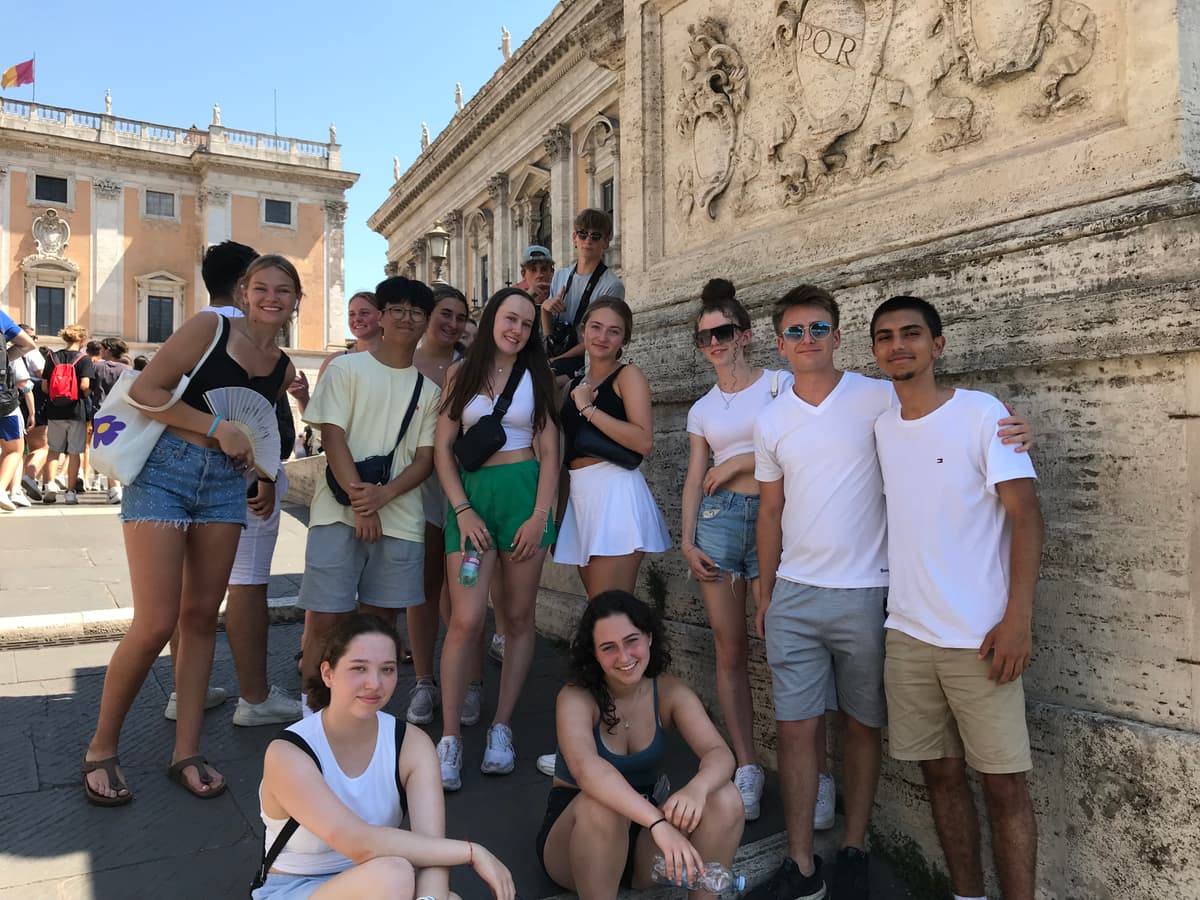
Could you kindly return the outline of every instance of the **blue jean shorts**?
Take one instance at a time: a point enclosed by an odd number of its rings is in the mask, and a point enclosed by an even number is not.
[[[308,875],[295,875],[279,873],[269,873],[262,887],[252,891],[252,900],[306,900],[319,888],[339,873],[312,876]]]
[[[760,497],[719,489],[712,494],[704,496],[699,510],[694,544],[712,559],[721,570],[748,579],[759,578],[759,568],[756,543],[756,529]]]
[[[124,522],[150,521],[185,527],[191,524],[234,523],[244,526],[246,521],[246,482],[244,476],[236,471],[230,458],[220,450],[196,446],[164,430],[135,481],[124,487],[120,517]]]

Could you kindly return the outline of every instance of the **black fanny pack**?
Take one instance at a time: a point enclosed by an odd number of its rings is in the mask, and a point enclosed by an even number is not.
[[[519,366],[514,366],[504,389],[496,401],[492,412],[482,417],[470,428],[459,435],[452,447],[455,458],[464,470],[473,472],[481,468],[488,459],[502,448],[506,441],[506,436],[502,422],[525,370]]]
[[[393,450],[385,455],[375,455],[360,461],[355,461],[355,466],[361,483],[374,484],[384,484],[390,480],[394,455],[403,439],[415,412],[425,376],[418,373],[415,387],[403,421]],[[327,483],[336,501],[342,505],[348,506],[352,503],[348,494],[337,481],[332,469],[327,463],[325,475]]]

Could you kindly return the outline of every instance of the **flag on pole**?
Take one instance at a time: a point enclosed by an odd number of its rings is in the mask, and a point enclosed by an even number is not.
[[[21,86],[34,83],[34,60],[30,59],[12,66],[5,70],[0,78],[0,87],[4,88]]]

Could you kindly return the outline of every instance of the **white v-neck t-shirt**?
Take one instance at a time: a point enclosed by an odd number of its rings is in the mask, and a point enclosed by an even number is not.
[[[755,429],[755,478],[762,483],[783,480],[782,556],[776,577],[797,583],[830,588],[882,587],[888,585],[887,524],[883,487],[875,445],[875,420],[898,402],[891,383],[844,371],[837,385],[819,406],[810,405],[788,389],[762,411]]]

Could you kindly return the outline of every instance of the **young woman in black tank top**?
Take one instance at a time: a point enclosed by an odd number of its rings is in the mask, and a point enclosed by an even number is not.
[[[176,739],[168,775],[197,797],[212,798],[226,790],[222,775],[207,766],[199,748],[204,698],[213,652],[218,607],[224,594],[247,510],[244,474],[253,463],[253,448],[240,429],[206,411],[202,392],[216,387],[241,386],[256,390],[273,404],[295,377],[294,368],[274,340],[298,308],[302,286],[293,264],[280,256],[263,256],[250,264],[242,282],[247,316],[232,320],[207,312],[192,317],[169,338],[131,388],[131,399],[151,407],[167,403],[180,378],[196,365],[216,335],[219,339],[182,399],[163,412],[146,413],[168,426],[135,481],[124,489],[121,514],[134,598],[134,619],[109,663],[97,728],[82,765],[86,798],[97,805],[121,805],[133,799],[118,768],[117,745],[122,723],[152,665],[178,624],[180,636],[175,665],[177,704]]]

